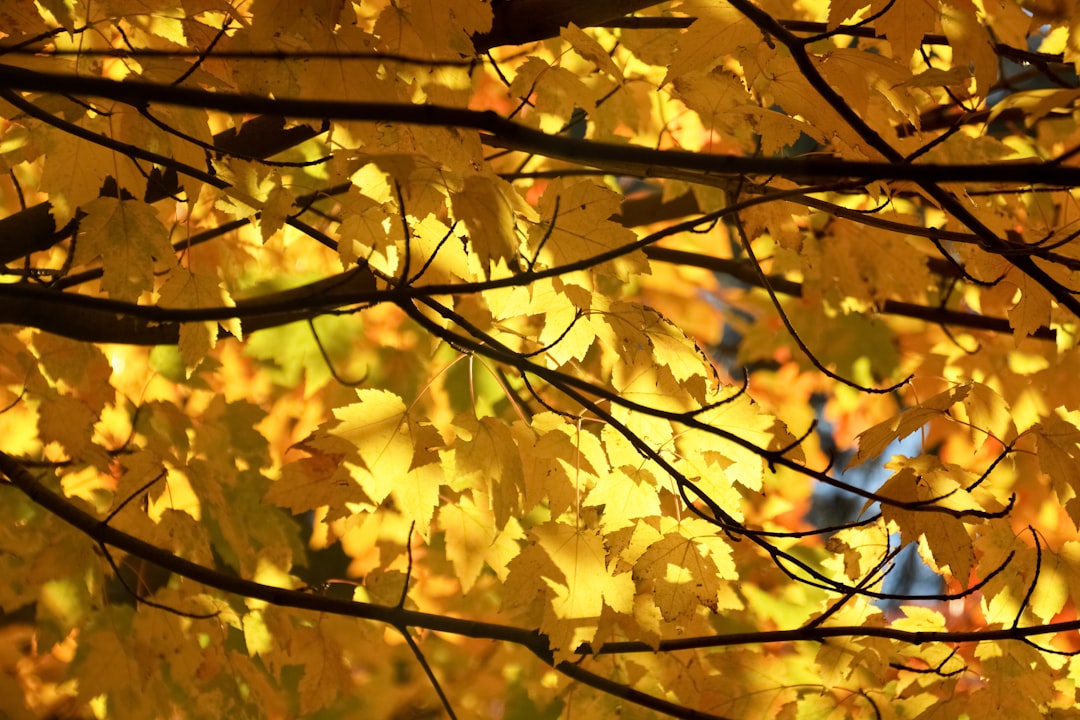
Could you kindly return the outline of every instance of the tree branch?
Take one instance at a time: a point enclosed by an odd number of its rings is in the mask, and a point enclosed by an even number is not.
[[[860,117],[836,90],[822,76],[803,43],[763,10],[747,0],[728,0],[731,4],[759,28],[761,32],[775,37],[788,48],[796,65],[808,83],[868,145],[893,164],[910,167],[927,167],[908,164],[905,158]],[[1008,244],[992,231],[949,191],[940,186],[944,179],[924,176],[916,181],[942,208],[978,236],[990,252],[1008,251]],[[1058,304],[1080,319],[1080,300],[1053,278],[1029,257],[1013,255],[1008,258],[1012,265],[1044,288]]]
[[[274,587],[228,575],[187,560],[103,523],[37,481],[15,458],[0,451],[0,472],[32,501],[97,542],[109,545],[188,579],[224,592],[267,602],[277,606],[377,621],[393,626],[415,627],[473,638],[510,642],[527,648],[550,666],[553,660],[545,637],[536,632],[510,626],[459,618],[330,597]],[[594,649],[584,645],[577,651],[583,654],[609,654],[659,652],[756,644],[771,644],[801,641],[821,642],[830,638],[853,637],[878,637],[916,645],[938,642],[953,643],[974,643],[998,640],[1017,640],[1080,630],[1080,619],[1034,626],[971,631],[910,631],[874,626],[809,626],[786,630],[759,631],[662,640],[657,647],[641,642],[611,642]],[[562,671],[564,663],[555,668]]]
[[[815,157],[796,158],[741,156],[654,149],[550,135],[510,121],[492,111],[478,111],[430,104],[358,103],[324,100],[279,99],[255,95],[207,91],[134,81],[121,81],[54,73],[40,73],[0,64],[0,96],[25,110],[27,103],[14,90],[80,95],[111,99],[138,107],[150,103],[202,108],[233,113],[266,114],[302,119],[331,119],[466,128],[484,132],[484,141],[491,146],[537,154],[574,163],[599,167],[617,175],[688,178],[673,171],[688,171],[702,174],[701,182],[707,182],[711,176],[739,177],[747,175],[770,175],[817,183],[825,179],[908,180],[924,183],[1004,183],[1073,186],[1080,185],[1080,168],[1025,160],[992,164],[906,164],[901,158],[890,162],[854,161]],[[152,162],[169,164],[168,159],[156,155]],[[127,144],[121,153],[137,149]]]
[[[390,607],[352,600],[345,600],[271,586],[229,575],[187,560],[117,529],[95,518],[40,483],[16,460],[0,451],[0,472],[33,502],[102,545],[114,547],[197,583],[228,593],[269,603],[276,606],[376,621],[398,628],[414,627],[460,636],[514,643],[527,649],[546,664],[573,679],[646,708],[687,720],[725,720],[719,716],[692,710],[585,671],[566,661],[555,663],[546,637],[537,632],[515,627],[409,610],[397,605]]]
[[[1013,334],[1014,330],[1007,319],[892,300],[885,300],[878,309],[878,313],[919,319],[936,324],[998,333]],[[747,284],[757,287],[764,287],[752,266],[745,262],[655,246],[645,248],[645,253],[651,260],[687,266],[698,267],[729,275]],[[802,284],[782,277],[770,276],[769,282],[775,292],[795,297],[802,297]],[[1053,341],[1056,337],[1056,330],[1042,326],[1031,335],[1037,339]]]

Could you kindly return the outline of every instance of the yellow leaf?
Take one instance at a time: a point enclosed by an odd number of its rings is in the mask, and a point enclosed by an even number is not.
[[[737,483],[750,490],[757,491],[761,490],[764,478],[764,461],[758,453],[751,449],[711,434],[704,430],[690,429],[678,435],[677,444],[680,450],[696,460],[697,465],[713,472],[721,470],[728,484]],[[768,449],[778,440],[776,419],[765,413],[744,394],[697,414],[697,420],[711,427],[749,442],[758,447]],[[725,482],[717,479],[716,483]]]
[[[869,12],[873,12],[881,2],[871,4],[870,0],[832,0],[829,4],[828,27],[832,29],[844,23],[845,20],[853,19],[859,11],[869,7]]]
[[[79,226],[80,236],[76,249],[78,261],[85,262],[96,257],[101,257],[104,272],[102,285],[112,298],[135,302],[141,293],[154,289],[154,266],[156,262],[170,266],[174,264],[173,251],[168,241],[168,231],[158,218],[156,210],[146,203],[135,200],[121,200],[110,197],[102,197],[85,204],[83,208],[86,213]]]
[[[584,32],[575,23],[571,23],[567,26],[560,29],[560,37],[569,43],[575,52],[583,58],[593,63],[599,69],[617,80],[622,80],[622,73],[609,54],[600,44],[597,40]]]
[[[80,638],[78,656],[76,661],[82,669],[79,677],[78,690],[80,698],[87,700],[103,693],[122,689],[128,687],[128,679],[119,669],[127,666],[131,661],[131,644],[122,641],[116,629],[106,626]],[[130,641],[132,636],[127,635],[126,639]]]
[[[530,228],[526,252],[529,260],[536,258],[542,267],[557,267],[569,265],[633,243],[637,239],[634,233],[610,219],[619,211],[621,200],[619,195],[597,184],[584,181],[568,184],[560,178],[549,184],[539,204],[542,220]],[[594,267],[593,272],[615,275],[621,280],[627,280],[631,274],[647,272],[648,264],[642,250],[636,250],[615,260],[611,260]]]
[[[222,287],[220,280],[216,277],[180,268],[175,268],[159,291],[159,303],[165,307],[188,308],[231,307],[235,304]],[[179,348],[189,377],[192,370],[216,344],[218,333],[218,325],[215,321],[201,323],[185,323],[181,324]],[[239,323],[232,323],[236,331],[240,329]]]
[[[582,619],[599,618],[604,594],[609,578],[605,562],[605,551],[602,538],[595,530],[577,528],[559,523],[550,522],[533,529],[538,545],[542,547],[562,574],[561,578],[544,578],[555,594],[552,605],[557,617],[564,619]]]
[[[474,276],[469,265],[472,258],[467,252],[466,244],[458,235],[452,234],[450,228],[434,216],[430,215],[412,226],[412,239],[410,246],[413,256],[412,265],[416,273],[429,259],[434,258],[418,281],[428,283],[448,282],[454,279],[471,280]],[[519,290],[522,288],[511,288],[507,290]]]
[[[531,113],[528,117],[539,124],[540,130],[553,133],[560,132],[575,109],[588,110],[596,105],[595,95],[577,74],[565,68],[551,65],[540,57],[532,56],[520,66],[510,88],[510,93],[523,97],[532,96],[539,87],[544,91],[536,95],[535,113]]]
[[[724,590],[724,581],[737,579],[737,575],[731,556],[731,549],[723,539],[710,531],[708,536],[686,537],[689,526],[671,531],[649,546],[634,565],[634,576],[637,581],[651,584],[653,597],[665,620],[672,622],[686,622],[702,608],[707,608],[715,612],[720,608],[719,598]]]
[[[665,85],[677,78],[696,70],[709,70],[738,49],[757,45],[761,39],[761,33],[746,17],[735,8],[725,3],[694,2],[683,4],[682,9],[696,18],[687,30],[679,38],[676,51],[661,85]]]
[[[658,490],[648,474],[641,474],[637,480],[620,471],[614,470],[599,477],[595,485],[583,500],[584,506],[602,506],[601,525],[602,532],[609,533],[619,529],[633,526],[636,519],[657,516],[661,512]]]
[[[1036,281],[1025,275],[1021,275],[1018,281],[1020,285],[1018,301],[1008,311],[1009,324],[1014,329],[1014,341],[1017,345],[1040,328],[1049,326],[1051,317],[1051,299],[1048,291]]]
[[[901,111],[907,119],[918,122],[919,112],[913,100],[902,85],[912,77],[907,62],[901,62],[856,48],[839,48],[828,53],[819,68],[829,83],[862,118],[867,119],[872,95],[876,92],[888,100],[894,108]]]
[[[1074,522],[1080,524],[1080,518],[1075,510],[1075,505],[1068,505],[1069,501],[1078,496],[1078,485],[1080,481],[1075,470],[1080,462],[1080,430],[1075,423],[1077,414],[1073,413],[1064,414],[1052,413],[1047,419],[1031,428],[1035,434],[1038,459],[1041,470],[1050,477],[1051,484],[1060,502],[1066,505]]]
[[[876,20],[875,25],[883,35],[887,37],[892,48],[893,57],[906,65],[920,45],[924,34],[934,32],[939,16],[937,3],[930,0],[908,0],[894,3],[884,15]],[[874,10],[879,9],[884,3],[875,3]]]
[[[333,410],[339,423],[329,431],[334,436],[347,440],[354,446],[362,466],[350,464],[355,478],[373,502],[380,503],[395,487],[397,482],[411,472],[416,457],[426,455],[428,446],[433,440],[431,426],[424,426],[411,418],[404,404],[398,396],[386,390],[362,389],[357,391],[359,402]],[[421,494],[414,493],[413,502],[421,503]]]
[[[581,439],[588,438],[595,444],[595,438],[579,432],[572,423],[553,413],[540,413],[532,418],[531,427],[527,428],[520,424],[516,425],[514,435],[520,448],[523,473],[525,507],[530,510],[545,501],[551,516],[557,518],[565,512],[575,509],[584,495],[607,470],[606,462],[590,461],[581,450]]]
[[[985,99],[997,81],[999,69],[999,63],[994,46],[994,41],[979,17],[980,11],[971,0],[952,0],[942,4],[941,27],[953,48],[954,60],[971,66],[974,72],[976,92]],[[925,0],[918,0],[910,5],[920,5]]]
[[[447,57],[453,54],[468,55],[473,53],[471,37],[474,33],[481,33],[490,30],[493,16],[491,6],[483,0],[455,0],[451,3],[440,0],[408,0],[403,3],[392,3],[380,14],[375,33],[385,38],[393,38],[403,45],[397,51],[413,54],[421,53],[433,57]]]
[[[856,152],[851,154],[863,157],[876,156],[876,151],[866,147],[866,142],[839,116],[837,112],[809,83],[801,70],[790,56],[777,54],[770,56],[762,72],[754,78],[752,88],[759,94],[771,99],[771,103],[779,105],[786,114],[799,117],[811,126],[823,129],[834,146],[844,149],[850,148]],[[824,61],[812,54],[811,59],[817,67]]]
[[[1017,431],[1010,406],[1000,394],[992,388],[982,383],[971,383],[971,391],[962,401],[975,435],[984,437],[986,442],[996,441],[1009,442],[1016,437]]]
[[[312,450],[317,453],[310,457],[290,462],[283,467],[279,478],[273,482],[264,497],[265,501],[287,509],[297,515],[326,506],[332,508],[334,512],[326,519],[333,520],[338,515],[346,513],[345,504],[362,502],[365,498],[351,478],[347,468],[343,467],[339,458]]]
[[[983,509],[963,487],[976,479],[957,467],[944,464],[929,455],[911,459],[897,459],[886,466],[897,471],[879,490],[880,494],[908,505],[906,508],[883,503],[881,511],[891,530],[899,530],[903,544],[924,539],[933,565],[940,569],[946,566],[957,580],[966,586],[975,563],[975,552],[968,525],[962,519],[948,515],[925,513],[920,505],[933,500],[936,505],[962,510],[1000,510],[998,505]]]
[[[857,467],[868,460],[880,456],[893,441],[902,439],[921,427],[931,419],[945,413],[950,407],[966,398],[971,388],[971,384],[965,384],[950,389],[931,397],[917,406],[904,411],[899,415],[883,422],[859,434],[859,449],[848,465],[849,468]]]
[[[447,555],[454,567],[456,576],[461,585],[461,593],[468,593],[475,583],[484,564],[488,564],[500,579],[506,580],[509,562],[518,554],[519,548],[517,542],[523,535],[517,520],[512,518],[501,531],[496,529],[493,514],[489,508],[475,504],[470,496],[464,494],[455,503],[442,505],[439,509],[437,522],[445,537]]]
[[[38,409],[38,432],[43,443],[57,442],[72,459],[88,462],[102,469],[109,466],[109,458],[103,449],[92,442],[94,424],[99,417],[84,403],[70,396],[53,393],[45,398]]]
[[[301,674],[299,684],[299,707],[302,714],[307,715],[330,705],[338,699],[343,688],[350,685],[350,671],[343,661],[341,647],[337,642],[320,631],[320,626],[297,628],[290,646],[292,650],[288,658],[288,664],[300,664]]]
[[[107,358],[98,347],[59,336],[46,333],[40,333],[34,336],[33,345],[42,367],[51,378],[64,382],[73,394],[85,403],[94,413],[98,413],[115,398],[116,392],[110,383],[113,370]],[[5,348],[4,352],[13,352],[12,348]]]
[[[761,137],[761,153],[768,155],[775,154],[785,147],[793,145],[803,133],[821,142],[826,140],[821,128],[773,110],[754,106],[746,106],[740,110]],[[781,218],[780,222],[787,222],[791,213],[785,213],[780,209],[764,211],[768,214],[775,213]],[[779,222],[773,225],[779,228]]]
[[[338,250],[342,265],[346,268],[350,267],[360,259],[369,261],[375,268],[390,274],[396,272],[398,256],[397,243],[403,240],[401,223],[388,208],[387,205],[356,191],[354,185],[341,201],[344,218],[338,229]]]
[[[462,489],[470,484],[480,487],[490,496],[497,527],[502,529],[511,517],[520,512],[521,498],[524,482],[524,474],[520,451],[506,423],[493,417],[485,417],[478,420],[472,417],[460,417],[455,427],[458,436],[453,445],[453,466],[447,470],[447,477],[452,479],[454,489]]]
[[[675,79],[673,85],[678,97],[689,108],[696,112],[705,127],[719,131],[727,129],[738,120],[738,115],[734,113],[736,109],[751,102],[750,97],[741,81],[731,73],[716,71],[707,73],[700,72],[688,74]]]
[[[264,242],[284,226],[287,218],[292,211],[295,200],[292,190],[278,183],[270,190],[262,207],[259,218],[259,226],[262,238]]]
[[[481,274],[488,274],[492,263],[501,260],[516,262],[519,242],[515,230],[516,224],[514,210],[516,191],[505,181],[496,177],[484,175],[471,175],[465,178],[462,189],[451,193],[454,215],[468,229],[471,247],[478,256]]]
[[[439,503],[439,489],[444,479],[442,467],[439,463],[431,463],[420,467],[415,467],[394,482],[392,492],[398,506],[406,517],[416,523],[416,531],[425,538],[429,537],[431,523],[435,509]]]
[[[43,150],[48,158],[63,158],[61,162],[46,163],[43,168],[40,189],[49,194],[52,212],[57,227],[63,227],[74,215],[77,209],[87,203],[95,204],[106,177],[116,173],[123,176],[116,179],[121,186],[135,193],[145,186],[145,181],[137,172],[133,160],[115,154],[101,145],[65,132],[57,132],[49,128],[32,128],[34,138],[41,137]],[[76,123],[80,128],[105,135],[109,129],[104,117],[78,119]]]
[[[827,549],[834,553],[842,553],[845,573],[852,580],[862,580],[870,570],[876,568],[888,551],[888,534],[883,522],[880,521],[871,525],[845,528],[838,531],[827,541]]]

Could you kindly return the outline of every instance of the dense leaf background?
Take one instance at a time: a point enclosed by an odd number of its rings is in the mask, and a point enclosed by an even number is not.
[[[1074,2],[642,0],[179,1],[168,8],[131,0],[43,0],[0,7],[0,718],[545,718],[568,717],[798,718],[1071,717],[1078,715],[1080,558],[1080,322],[1078,9]]]

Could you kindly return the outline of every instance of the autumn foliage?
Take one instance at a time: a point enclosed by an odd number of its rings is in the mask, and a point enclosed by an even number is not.
[[[1074,717],[1080,714],[1080,385],[1079,20],[1076,2],[937,0],[638,0],[252,1],[24,0],[0,5],[0,718],[164,718],[837,718]]]

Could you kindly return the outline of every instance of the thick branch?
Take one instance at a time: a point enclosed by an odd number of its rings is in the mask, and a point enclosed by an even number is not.
[[[41,286],[26,284],[0,284],[0,323],[31,327],[85,342],[110,343],[147,346],[177,344],[180,325],[185,322],[210,322],[241,318],[245,333],[309,319],[346,304],[377,301],[381,299],[375,291],[374,278],[366,267],[359,267],[347,272],[295,288],[238,302],[232,307],[189,309],[149,306],[53,290]]]
[[[27,102],[10,92],[14,90],[69,94],[105,98],[138,106],[153,103],[202,108],[232,113],[270,114],[301,119],[331,119],[466,128],[481,131],[487,144],[602,168],[616,174],[687,179],[684,173],[670,174],[674,171],[690,171],[709,176],[769,175],[814,182],[825,179],[908,180],[924,183],[995,183],[1080,185],[1080,168],[1027,161],[1012,163],[943,165],[896,162],[866,162],[814,157],[803,158],[753,157],[652,149],[640,146],[614,144],[547,134],[518,124],[490,111],[477,111],[429,104],[357,103],[323,100],[280,99],[254,95],[207,91],[132,81],[119,81],[62,74],[33,72],[0,64],[0,96],[24,109]]]
[[[571,266],[524,274],[515,278],[447,285],[376,289],[372,275],[364,267],[288,290],[239,301],[233,306],[182,309],[143,305],[66,292],[28,283],[0,285],[0,323],[31,327],[80,341],[148,346],[177,344],[182,322],[212,322],[240,318],[246,333],[305,320],[338,308],[446,294],[467,294],[516,284],[525,285],[540,278],[574,271],[605,260],[592,257]],[[920,319],[933,323],[994,332],[1012,333],[1008,320],[887,300],[879,312]],[[693,266],[725,273],[751,285],[760,286],[756,272],[743,262],[655,246],[646,246],[645,251],[651,260]],[[782,278],[772,278],[774,291],[801,297],[802,285]],[[1053,339],[1054,331],[1041,327],[1033,336],[1042,339]]]

